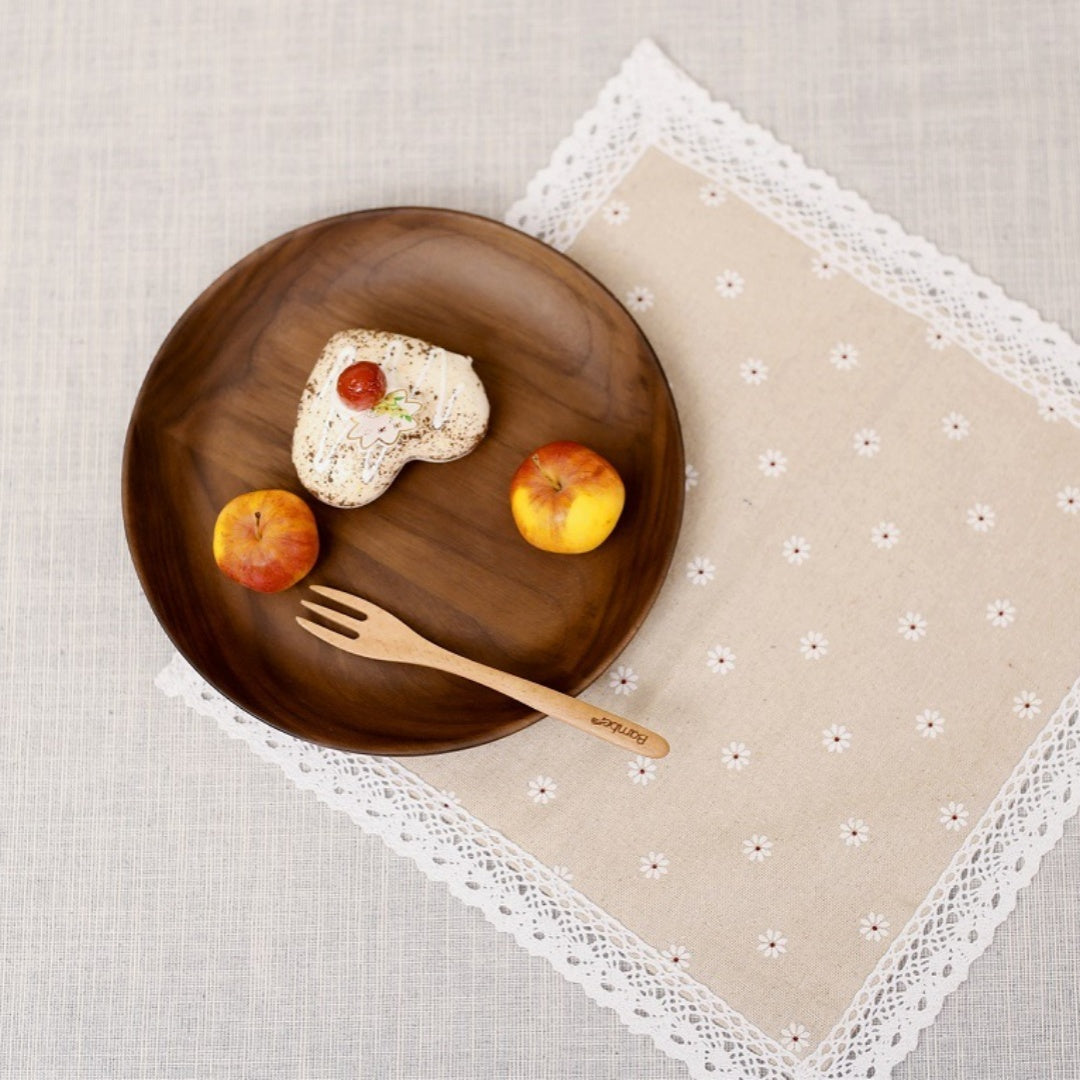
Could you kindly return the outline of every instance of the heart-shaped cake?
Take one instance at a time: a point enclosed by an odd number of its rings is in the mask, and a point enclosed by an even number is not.
[[[323,503],[342,508],[361,507],[382,495],[408,461],[446,462],[462,457],[474,449],[486,434],[489,415],[488,399],[470,358],[415,338],[377,330],[351,329],[333,334],[318,359],[301,395],[292,446],[292,459],[302,485]]]

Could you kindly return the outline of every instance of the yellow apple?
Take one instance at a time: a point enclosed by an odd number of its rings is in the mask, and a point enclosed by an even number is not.
[[[527,542],[544,551],[573,554],[591,551],[600,545],[612,532],[624,507],[625,489],[618,472],[607,460],[592,450],[576,442],[558,441],[542,446],[527,457],[515,472],[510,485],[511,512],[518,529]]]
[[[318,532],[313,513],[304,501],[288,491],[271,489],[252,491],[237,496],[224,506],[217,517],[213,537],[213,552],[216,563],[223,573],[237,583],[255,591],[274,593],[289,588],[305,576],[315,564],[319,550]]]

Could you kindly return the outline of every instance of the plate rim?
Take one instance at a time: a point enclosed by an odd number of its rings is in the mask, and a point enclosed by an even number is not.
[[[151,377],[164,361],[171,345],[205,299],[233,277],[247,263],[257,264],[266,252],[286,242],[361,218],[417,212],[457,219],[469,219],[500,231],[505,230],[567,263],[608,297],[632,324],[655,368],[670,405],[675,446],[682,469],[675,487],[676,525],[653,588],[611,648],[607,665],[620,655],[640,630],[664,587],[680,536],[685,509],[685,446],[681,420],[669,379],[653,345],[633,315],[607,285],[569,255],[507,222],[460,209],[414,204],[401,204],[348,211],[307,222],[263,241],[217,274],[188,304],[161,341],[144,372],[126,424],[121,465],[121,506],[125,541],[143,596],[174,649],[210,687],[236,708],[288,736],[339,752],[379,756],[406,757],[451,753],[497,742],[530,727],[547,714],[531,709],[518,720],[472,739],[414,749],[396,750],[389,755],[301,735],[236,701],[232,694],[207,675],[178,642],[150,586],[145,561],[137,543],[131,489],[134,432]],[[580,680],[576,690],[567,692],[576,697],[600,678],[603,666]]]

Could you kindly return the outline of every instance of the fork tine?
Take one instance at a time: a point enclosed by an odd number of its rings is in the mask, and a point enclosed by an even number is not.
[[[316,637],[331,645],[341,649],[347,649],[355,639],[331,630],[302,617],[297,616],[295,621],[304,629]]]
[[[359,597],[341,590],[319,585],[310,585],[312,591],[363,615],[369,617],[378,609],[373,605]]]
[[[361,628],[361,621],[335,609],[314,603],[305,599],[301,599],[302,606],[316,613],[331,622],[348,630],[356,632]]]

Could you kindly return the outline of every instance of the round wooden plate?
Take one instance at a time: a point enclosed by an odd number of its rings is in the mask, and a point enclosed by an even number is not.
[[[472,746],[515,732],[538,718],[536,713],[484,688],[429,669],[353,658],[309,636],[295,623],[306,583],[275,595],[253,593],[227,580],[214,564],[210,542],[217,513],[230,498],[246,490],[281,487],[307,498],[317,517],[323,550],[308,583],[336,586],[370,598],[442,646],[574,695],[600,675],[638,629],[664,578],[679,530],[684,496],[684,459],[677,415],[665,377],[645,337],[612,294],[571,260],[521,232],[487,219],[442,209],[397,208],[354,213],[308,225],[263,245],[224,274],[183,314],[154,359],[134,407],[124,451],[123,508],[129,546],[149,603],[178,649],[208,682],[243,709],[294,735],[336,748],[382,754],[428,753]],[[291,438],[302,388],[327,338],[345,327],[379,328],[418,337],[471,356],[491,402],[490,433],[471,455],[449,464],[410,463],[383,497],[358,510],[335,510],[306,495],[290,463]],[[614,534],[594,552],[571,556],[540,552],[521,539],[509,513],[508,480],[527,453],[556,438],[582,442],[609,458],[625,479],[627,504]]]

